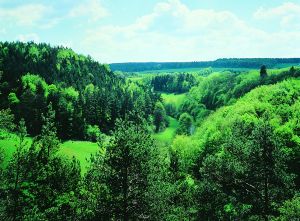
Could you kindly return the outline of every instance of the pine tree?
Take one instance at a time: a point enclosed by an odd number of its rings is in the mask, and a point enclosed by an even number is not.
[[[260,77],[263,78],[267,77],[268,73],[267,75],[267,69],[265,65],[262,65],[260,69]]]
[[[147,191],[149,186],[148,179],[148,174],[150,174],[150,169],[149,164],[151,157],[151,151],[154,145],[152,140],[143,127],[139,126],[127,121],[118,121],[116,126],[117,128],[114,134],[114,138],[107,148],[105,163],[108,169],[107,185],[111,191],[112,197],[112,206],[113,216],[118,219],[127,220],[143,219],[148,217],[148,203],[145,194]]]
[[[47,111],[46,115],[42,115],[43,123],[42,129],[40,137],[41,139],[39,140],[41,147],[45,149],[48,157],[52,154],[56,152],[59,148],[59,141],[57,137],[57,130],[55,124],[55,112],[52,107],[52,106],[51,102],[48,106],[48,113]]]
[[[166,112],[164,107],[162,103],[161,102],[157,102],[155,106],[154,113],[154,118],[155,132],[158,132],[166,126],[167,120]]]

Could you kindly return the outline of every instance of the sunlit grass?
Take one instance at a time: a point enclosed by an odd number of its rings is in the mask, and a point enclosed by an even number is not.
[[[0,139],[0,148],[2,148],[4,152],[4,159],[3,166],[7,166],[9,162],[9,161],[13,156],[14,153],[16,149],[16,145],[20,144],[19,143],[19,141],[16,135],[12,134],[10,134],[4,139]],[[26,147],[29,148],[32,143],[32,139],[31,138],[27,138],[25,139],[26,145]]]
[[[162,97],[165,104],[171,104],[175,105],[176,109],[177,108],[182,104],[186,97],[186,96],[185,92],[184,94],[165,93],[162,93]]]
[[[154,139],[158,141],[159,142],[169,144],[171,143],[176,134],[176,129],[177,131],[178,125],[179,125],[177,120],[171,117],[169,117],[169,126],[163,131],[159,133],[157,133],[153,135]]]
[[[63,155],[71,159],[73,156],[80,161],[81,169],[83,174],[85,173],[89,164],[89,161],[91,154],[95,154],[99,149],[97,143],[90,142],[84,141],[69,141],[62,143],[58,153]],[[16,145],[18,145],[19,141],[17,136],[13,134],[10,135],[4,139],[0,139],[0,147],[2,147],[4,152],[4,158],[3,167],[7,166],[14,153],[16,150]],[[26,145],[28,149],[32,143],[32,138],[27,137],[29,138],[26,138]]]
[[[82,173],[83,175],[87,170],[87,168],[89,164],[89,161],[91,154],[95,154],[99,149],[97,143],[90,142],[86,141],[66,141],[68,142],[64,142],[61,146],[60,153],[71,158],[74,156],[74,157],[80,161],[80,162]]]

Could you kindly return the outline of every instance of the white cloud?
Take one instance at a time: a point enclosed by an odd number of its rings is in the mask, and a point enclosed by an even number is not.
[[[88,21],[90,22],[94,22],[100,20],[100,19],[109,15],[109,13],[105,7],[101,4],[100,0],[87,0],[87,1],[74,7],[69,13],[69,16],[72,17],[77,17],[84,16],[88,17]]]
[[[277,7],[271,8],[266,8],[262,7],[257,10],[254,14],[254,18],[258,20],[278,20],[282,28],[300,28],[300,4],[293,3],[291,2],[287,2]]]
[[[25,26],[30,26],[35,25],[41,20],[48,9],[47,7],[41,4],[27,4],[29,5],[25,5],[14,8],[0,8],[0,20],[4,23],[9,23],[14,25]]]
[[[40,41],[40,37],[35,33],[31,33],[27,34],[21,34],[17,36],[17,40],[22,42],[26,42],[33,41],[36,43],[39,43]]]
[[[0,34],[6,34],[7,32],[5,28],[3,27],[4,28],[0,28]]]
[[[265,19],[272,18],[280,16],[285,16],[291,14],[291,13],[294,14],[300,13],[300,5],[294,3],[288,2],[287,3],[283,3],[283,4],[277,7],[273,8],[269,8],[267,9],[263,7],[261,7],[255,12],[254,16],[259,19]]]
[[[134,23],[123,26],[102,26],[88,30],[84,39],[80,47],[85,49],[84,53],[88,53],[97,59],[102,62],[147,61],[181,61],[206,60],[215,59],[223,57],[288,57],[299,56],[300,52],[297,45],[300,40],[300,32],[292,31],[280,31],[271,33],[251,26],[229,11],[221,11],[201,9],[191,9],[178,0],[170,0],[164,2],[158,3],[150,14],[138,18]]]

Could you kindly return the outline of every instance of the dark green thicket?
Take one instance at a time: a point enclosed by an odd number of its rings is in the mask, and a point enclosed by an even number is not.
[[[46,44],[24,43],[19,42],[13,43],[4,42],[0,44],[0,108],[6,108],[10,107],[15,115],[17,121],[24,117],[29,134],[37,136],[41,131],[42,114],[47,110],[47,105],[51,102],[56,113],[56,118],[55,120],[58,132],[58,136],[62,139],[83,139],[87,137],[86,133],[89,126],[98,126],[102,132],[108,132],[113,129],[117,118],[124,118],[125,114],[137,108],[144,118],[150,116],[153,112],[154,105],[158,97],[150,91],[150,87],[143,85],[128,83],[122,78],[110,71],[109,66],[100,64],[89,57],[82,56],[75,53],[70,49],[59,47],[51,47]]]
[[[180,73],[178,74],[164,74],[158,75],[152,78],[151,83],[152,86],[155,91],[165,92],[172,93],[183,93],[188,92],[191,87],[195,85],[196,85],[197,81],[194,75],[190,74]]]

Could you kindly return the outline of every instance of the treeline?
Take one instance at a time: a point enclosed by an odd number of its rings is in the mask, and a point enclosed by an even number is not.
[[[275,68],[275,67],[288,65],[290,66],[295,65],[295,66],[300,64],[300,58],[231,58],[225,59],[218,59],[214,61],[205,61],[183,62],[147,62],[133,63],[135,62],[129,63],[113,63],[109,66],[115,71],[132,72],[136,72],[156,70],[174,69],[187,68],[206,68],[210,67],[215,68],[248,68],[257,69],[264,65],[265,65],[269,68]]]
[[[253,71],[241,73],[235,72],[229,72],[213,73],[207,77],[199,78],[199,82],[198,85],[192,88],[187,95],[187,99],[182,104],[179,112],[183,113],[186,112],[193,116],[195,120],[200,121],[202,120],[212,112],[221,107],[235,103],[238,99],[253,89],[262,85],[268,85],[277,83],[289,78],[300,77],[300,70],[293,67],[291,69],[271,71],[265,75],[261,75],[258,71]]]
[[[117,118],[124,118],[127,113],[133,110],[139,112],[143,117],[150,116],[153,112],[154,106],[158,98],[158,96],[151,92],[150,87],[138,83],[126,82],[125,79],[117,75],[110,71],[108,65],[102,65],[88,57],[76,54],[72,50],[60,47],[51,47],[46,44],[22,43],[18,42],[14,43],[0,43],[0,95],[1,99],[0,104],[1,109],[10,108],[14,114],[17,122],[22,118],[25,118],[28,133],[34,136],[40,133],[42,127],[41,118],[43,113],[45,113],[47,105],[51,102],[56,113],[56,124],[59,138],[64,139],[87,139],[87,129],[91,127],[97,127],[103,132],[107,133],[114,128],[115,122]]]
[[[154,76],[151,81],[151,85],[155,91],[165,92],[172,93],[184,93],[189,91],[192,86],[196,85],[197,82],[196,78],[193,74],[185,73],[179,73],[175,74],[162,74]]]

